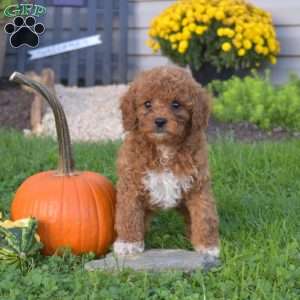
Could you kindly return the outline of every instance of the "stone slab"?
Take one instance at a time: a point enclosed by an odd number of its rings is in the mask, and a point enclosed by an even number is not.
[[[151,250],[146,250],[145,252],[134,255],[118,256],[112,253],[101,259],[91,261],[85,264],[85,269],[89,271],[99,270],[110,271],[121,271],[128,268],[137,271],[150,271],[159,272],[169,270],[177,270],[185,272],[190,272],[199,269],[206,271],[220,264],[218,259],[192,251],[175,249],[155,249]]]

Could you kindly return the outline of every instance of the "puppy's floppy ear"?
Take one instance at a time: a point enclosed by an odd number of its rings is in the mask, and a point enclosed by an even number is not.
[[[212,98],[208,91],[202,87],[201,86],[200,84],[196,84],[195,89],[192,94],[193,105],[192,120],[192,126],[193,130],[205,129],[208,125],[208,122],[211,110]]]
[[[135,106],[136,96],[136,89],[134,86],[130,86],[127,92],[123,95],[121,99],[121,103],[120,107],[122,114],[123,127],[125,131],[129,131],[134,130],[137,126],[136,105]]]

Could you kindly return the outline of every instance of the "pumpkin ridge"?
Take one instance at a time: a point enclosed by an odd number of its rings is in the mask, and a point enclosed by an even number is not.
[[[38,215],[42,205],[41,206],[42,202],[42,201],[35,200],[31,200],[31,202],[36,202],[36,204],[34,206],[34,211],[31,207],[31,210],[26,209],[28,210],[26,211],[32,211],[33,213]],[[47,178],[42,176],[43,181],[45,181],[45,179],[45,178]],[[47,236],[46,234],[45,236]]]
[[[82,201],[80,195],[80,190],[79,192],[77,178],[80,178],[78,177],[74,177],[71,179],[73,179],[76,191],[76,193],[78,200],[79,214],[81,217],[82,213],[82,207],[85,205],[82,205]],[[85,231],[82,229],[85,229],[82,222],[80,222],[79,229],[80,234],[79,241],[80,249],[84,249],[85,245],[84,240],[85,242]]]
[[[74,178],[73,177],[72,181],[74,185],[74,188],[77,200],[78,211],[78,215],[81,216],[81,198],[79,194],[78,188],[76,183],[76,179]],[[82,238],[84,235],[82,231],[82,222],[79,222],[79,231],[80,233],[78,239],[79,239],[78,241],[79,245],[79,249],[82,249]]]
[[[64,222],[61,221],[64,214],[64,200],[63,202],[65,191],[65,178],[63,175],[62,179],[62,183],[61,196],[60,200],[61,204],[59,214],[59,220],[58,222],[59,226],[59,231],[62,232],[62,236],[64,236]],[[60,240],[58,239],[57,240],[60,244]],[[53,248],[57,248],[57,245],[56,247]]]
[[[97,230],[96,233],[97,231],[96,237],[97,235],[96,242],[96,252],[98,252],[100,239],[99,237],[100,235],[100,230],[99,215],[97,201],[96,202],[97,197],[96,197],[93,189],[88,181],[83,175],[82,178],[85,182],[91,191],[92,195],[93,195],[92,200],[94,208],[95,214],[96,214],[97,226],[96,225]]]
[[[107,187],[106,181],[105,179],[105,186],[97,184],[97,181],[96,183],[94,179],[93,181],[91,181],[90,185],[94,184],[99,191],[106,196],[103,198],[108,200],[104,201],[101,202],[102,209],[101,213],[103,214],[103,210],[107,210],[105,208],[105,205],[111,213],[111,199],[110,194],[107,190],[107,188],[105,190],[104,187]],[[114,231],[105,238],[107,238],[111,241],[113,240],[114,236]],[[114,220],[111,225],[114,227]],[[96,193],[93,186],[94,195]],[[103,179],[102,177],[101,179]],[[108,202],[110,203],[107,203]]]
[[[105,194],[107,199],[109,199],[109,201],[106,201],[110,203],[108,204],[110,209],[111,215],[114,216],[114,210],[112,201],[113,197],[113,196],[110,191],[110,190],[105,189],[105,191],[102,185],[100,187],[99,185],[99,190],[100,188],[101,192]],[[113,237],[112,235],[111,240]],[[114,221],[113,224],[114,226]]]
[[[98,221],[101,220],[100,216],[102,213],[101,208],[99,208],[99,202],[97,199],[97,194],[92,183],[87,180],[84,178],[85,181],[89,187],[92,193],[93,197],[93,201],[95,205],[97,218],[97,226],[98,229],[97,234],[97,243],[96,248],[98,253],[100,252],[102,247],[103,241],[103,235],[99,234],[100,231],[101,233],[101,223]]]
[[[110,199],[109,203],[110,209],[112,216],[116,215],[115,214],[115,212],[113,200],[115,197],[115,195],[113,195],[113,188],[112,190],[109,186],[109,190],[108,188],[107,192],[109,195],[108,199]],[[103,186],[101,186],[101,190],[103,190]],[[114,225],[114,222],[113,223]]]

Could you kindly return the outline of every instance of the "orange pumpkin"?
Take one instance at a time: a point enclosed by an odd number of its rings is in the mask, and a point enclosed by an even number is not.
[[[114,229],[115,195],[115,190],[111,182],[105,177],[93,172],[78,172],[74,170],[70,137],[65,115],[61,105],[54,95],[43,85],[16,72],[11,76],[12,80],[31,87],[40,93],[48,102],[54,112],[59,148],[59,163],[58,170],[41,172],[30,177],[23,182],[17,191],[11,207],[11,216],[13,220],[29,217],[35,217],[39,222],[38,232],[44,247],[42,252],[47,255],[52,255],[61,247],[70,247],[75,255],[92,251],[97,255],[104,254],[113,242],[115,237]]]

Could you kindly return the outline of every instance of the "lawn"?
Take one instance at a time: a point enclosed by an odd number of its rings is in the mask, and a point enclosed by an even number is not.
[[[75,257],[68,253],[60,257],[40,258],[33,269],[23,275],[19,270],[0,263],[0,300],[21,299],[103,299],[107,300],[112,299],[132,300],[137,299],[231,299],[267,299],[290,300],[300,299],[300,145],[300,141],[293,140],[275,143],[265,142],[254,144],[239,143],[230,139],[214,141],[210,148],[210,157],[214,192],[218,206],[222,247],[221,257],[223,265],[207,273],[199,271],[190,274],[184,274],[180,272],[150,273],[136,273],[128,270],[121,273],[86,272],[82,265],[93,256]],[[57,144],[49,139],[26,139],[16,132],[0,131],[0,209],[8,216],[10,202],[15,190],[26,177],[39,171],[56,168]],[[191,249],[190,243],[184,236],[184,227],[182,219],[175,213],[171,211],[159,214],[153,221],[151,230],[146,239],[147,248],[182,248]],[[108,143],[104,144],[75,144],[77,166],[79,170],[87,169],[101,172],[115,182],[115,158],[120,143]]]

